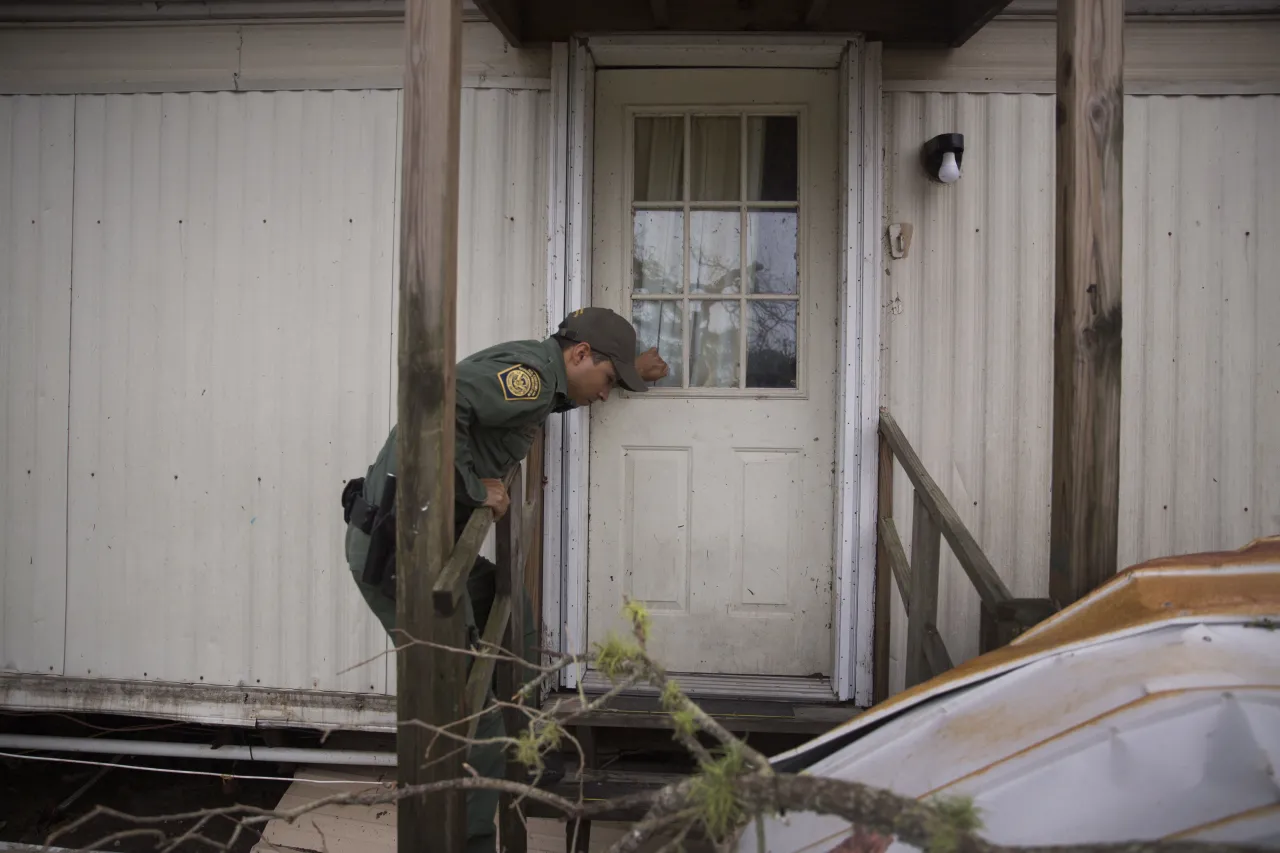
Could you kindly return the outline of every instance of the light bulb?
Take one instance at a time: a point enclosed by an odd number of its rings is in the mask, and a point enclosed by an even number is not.
[[[951,183],[959,179],[960,175],[960,170],[956,162],[954,152],[944,152],[942,162],[938,174],[938,179],[944,183]]]

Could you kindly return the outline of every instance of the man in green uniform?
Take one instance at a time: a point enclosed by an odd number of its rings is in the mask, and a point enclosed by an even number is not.
[[[455,542],[474,508],[488,506],[498,518],[507,511],[509,500],[501,480],[527,456],[536,432],[550,414],[605,400],[617,385],[633,392],[646,392],[646,382],[662,378],[669,370],[654,348],[636,357],[636,332],[629,322],[611,310],[591,307],[575,311],[562,322],[556,334],[542,341],[515,341],[494,346],[462,359],[456,366]],[[344,498],[347,520],[346,557],[356,585],[389,635],[395,626],[395,601],[388,593],[394,586],[365,583],[364,574],[370,548],[370,533],[388,474],[395,475],[396,431],[394,427],[362,483],[354,480]],[[464,612],[469,636],[473,643],[486,619],[494,596],[494,564],[480,557],[470,572]],[[496,792],[467,793],[468,853],[480,853],[495,849],[493,820],[498,798]],[[505,757],[500,746],[472,747],[468,761],[482,777],[501,778],[505,772]],[[476,738],[489,739],[504,736],[501,712],[493,708],[480,719]],[[527,613],[525,625],[535,624]]]

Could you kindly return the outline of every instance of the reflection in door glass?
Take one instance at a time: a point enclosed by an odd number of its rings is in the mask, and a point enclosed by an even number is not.
[[[747,386],[759,388],[795,388],[797,373],[797,303],[793,301],[769,301],[751,301],[747,343]]]
[[[751,116],[748,120],[747,198],[752,201],[798,201],[798,120],[796,116]]]
[[[738,201],[741,196],[740,154],[742,126],[740,116],[694,116],[691,125],[691,200],[698,202],[723,202]]]
[[[669,374],[655,384],[659,387],[681,387],[683,379],[683,348],[682,303],[678,301],[637,301],[633,302],[633,323],[636,329],[638,354],[656,346],[661,357],[668,363]]]
[[[632,287],[636,294],[662,293],[677,293],[683,290],[684,232],[684,215],[682,211],[643,210],[633,213]]]
[[[738,375],[739,337],[741,321],[740,303],[736,300],[728,301],[699,300],[690,302],[691,338],[690,387],[736,388],[739,384]]]
[[[787,395],[804,389],[797,368],[799,311],[805,288],[800,253],[803,206],[799,197],[801,116],[707,106],[678,114],[634,115],[631,145],[631,281],[628,296],[641,352],[656,345],[672,370],[659,385],[674,389],[762,389]]]
[[[684,146],[684,116],[636,117],[635,124],[634,178],[633,196],[635,201],[681,201],[684,197],[683,174]]]
[[[691,290],[695,292],[720,293],[737,293],[741,291],[740,279],[741,223],[739,210],[727,211],[693,211],[690,220],[690,242]]]
[[[748,230],[747,249],[749,262],[748,275],[750,281],[749,292],[763,294],[793,294],[797,292],[798,275],[797,226],[797,213],[793,210],[780,211],[753,211],[748,214]]]

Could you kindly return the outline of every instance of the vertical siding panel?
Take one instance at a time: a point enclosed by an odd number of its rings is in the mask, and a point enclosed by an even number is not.
[[[1178,256],[1180,196],[1178,191],[1181,143],[1176,99],[1152,98],[1148,100],[1148,198],[1149,224],[1136,231],[1150,235],[1148,244],[1140,250],[1146,259],[1150,289],[1146,302],[1149,314],[1144,318],[1131,318],[1126,308],[1126,325],[1135,320],[1145,326],[1147,333],[1143,364],[1142,402],[1147,432],[1140,439],[1144,454],[1143,477],[1138,488],[1138,500],[1144,521],[1141,527],[1142,545],[1133,552],[1136,560],[1172,539],[1173,514],[1170,508],[1175,501],[1176,440],[1177,360],[1178,306],[1182,294],[1181,267]],[[1124,248],[1125,254],[1138,253],[1139,248]],[[1119,536],[1126,539],[1131,533],[1121,529]],[[1121,358],[1132,358],[1126,350]]]
[[[950,435],[951,465],[936,469],[937,480],[948,493],[962,521],[976,533],[982,510],[979,505],[985,469],[983,456],[986,400],[984,395],[985,341],[988,333],[986,295],[990,290],[983,229],[990,211],[987,204],[990,169],[998,163],[986,156],[965,160],[966,186],[933,184],[933,192],[951,196],[952,215],[944,227],[950,229],[955,253],[951,264],[954,300],[949,308],[940,313],[939,321],[949,326],[953,342],[950,359],[943,352],[953,401],[932,424],[942,441]],[[975,590],[949,548],[944,548],[941,563],[939,629],[952,653],[967,659],[978,652],[978,636],[971,626],[977,623],[979,603]],[[989,148],[990,97],[963,95],[956,100],[954,119],[949,126],[970,129],[965,145],[986,152]]]
[[[71,549],[67,606],[73,619],[68,648],[71,674],[302,689],[385,692],[394,684],[384,661],[338,673],[387,649],[387,640],[353,586],[346,568],[337,498],[344,480],[363,473],[387,435],[393,410],[399,93],[390,90],[82,97],[77,116],[77,258],[84,261],[74,295],[71,412]],[[460,251],[461,327],[473,334],[468,350],[513,337],[536,337],[543,329],[545,91],[467,91],[466,195]]]
[[[925,180],[917,166],[915,173],[927,201],[920,210],[920,224],[913,247],[922,266],[916,301],[923,332],[915,341],[918,362],[921,366],[920,381],[911,391],[911,408],[904,429],[925,463],[936,475],[948,475],[938,481],[946,483],[953,463],[950,416],[952,410],[952,368],[954,345],[954,327],[951,321],[954,309],[956,252],[954,226],[956,194]],[[923,122],[918,145],[935,135],[955,126],[956,98],[930,93],[924,96]],[[906,502],[911,505],[911,488],[908,482],[902,492]],[[910,524],[903,523],[903,540],[910,542]],[[911,519],[914,510],[908,508],[901,517]],[[942,607],[939,616],[946,619],[947,609]]]
[[[1269,272],[1280,266],[1279,97],[1251,97],[1131,97],[1126,100],[1124,251],[1125,325],[1122,414],[1120,565],[1184,551],[1238,547],[1252,537],[1280,529],[1280,429],[1280,291]],[[1039,95],[902,94],[886,96],[888,220],[916,225],[910,257],[886,262],[883,399],[1016,595],[1044,595],[1047,589],[1054,250],[1054,99]],[[943,569],[942,632],[957,662],[972,654],[977,612],[962,577],[949,557]],[[952,129],[966,133],[967,149],[962,180],[946,189],[926,182],[918,163],[919,147],[930,135]],[[900,474],[895,483],[895,514],[908,540],[910,486]],[[890,648],[900,652],[899,624]]]
[[[484,108],[477,91],[464,91],[460,111],[460,132],[474,143],[461,148],[459,162],[459,228],[457,323],[457,355],[461,357],[482,348],[474,343],[488,338],[491,315],[484,303],[489,290],[482,283],[491,281],[494,273],[493,263],[500,248],[492,232],[475,233],[476,227],[492,224],[483,220],[484,203],[491,198],[486,192],[495,176],[489,169],[477,170],[477,161],[484,166],[493,165],[501,168],[500,164],[490,164],[486,155],[493,141],[477,137],[477,112]],[[494,132],[503,132],[506,128],[493,127]],[[477,245],[486,247],[484,251],[476,252]],[[471,322],[463,322],[464,315]]]
[[[402,185],[403,148],[401,143],[403,135],[403,92],[399,90],[396,94],[396,125],[395,168],[393,202],[391,271],[392,285],[387,358],[389,365],[389,380],[386,404],[388,424],[394,423],[397,417],[398,394],[398,334],[400,255],[400,224],[398,214]],[[395,646],[388,635],[382,643],[387,652],[384,656],[384,675],[387,694],[394,695],[396,690],[396,667],[395,655],[389,652]],[[468,137],[461,137],[461,148],[467,148]]]
[[[306,165],[311,167],[302,197],[307,232],[320,242],[321,251],[311,252],[302,265],[307,273],[298,282],[298,299],[316,301],[319,310],[334,291],[341,257],[341,246],[337,238],[337,218],[342,215],[341,176],[348,166],[339,156],[338,144],[342,122],[341,102],[348,92],[307,92],[304,96],[312,110],[303,128],[312,128],[326,143],[312,148]],[[333,647],[335,625],[326,624],[326,600],[334,590],[326,589],[319,574],[339,561],[319,560],[315,540],[309,540],[302,561],[285,563],[287,586],[306,590],[304,610],[291,608],[286,623],[294,628],[287,641],[305,668],[305,678],[313,684],[336,673],[340,667],[327,665],[327,650]],[[283,505],[296,513],[280,531],[281,536],[296,527],[307,529],[322,519],[313,511],[317,498],[318,474],[322,472],[321,432],[329,433],[333,426],[325,422],[332,408],[308,394],[291,411],[282,434],[299,437],[280,484],[289,494]],[[322,339],[335,340],[321,309],[312,318],[311,333],[296,342],[296,351],[302,360],[297,367],[310,373],[322,364]]]
[[[390,390],[398,388],[398,325],[399,297],[400,253],[400,225],[397,212],[396,225],[392,228],[393,278],[390,332],[388,355],[390,364],[389,383]],[[400,142],[403,133],[403,91],[397,91],[396,131],[397,143],[395,147],[395,192],[393,204],[398,213],[402,188],[403,151]],[[398,403],[396,394],[394,390],[388,396],[388,423],[395,422]],[[470,137],[462,137],[461,149],[467,148]],[[464,238],[459,234],[459,251],[461,252]],[[389,669],[394,671],[395,667],[388,663]]]
[[[276,373],[273,391],[279,395],[280,404],[273,439],[263,436],[263,500],[271,500],[281,511],[278,525],[262,532],[271,542],[272,559],[260,569],[279,571],[279,592],[273,601],[282,629],[280,642],[286,660],[291,661],[304,686],[309,686],[318,679],[311,648],[311,623],[319,598],[313,574],[321,567],[310,563],[311,549],[304,544],[297,554],[301,564],[285,564],[286,534],[303,525],[307,510],[305,487],[308,475],[311,424],[313,417],[304,386],[288,381],[292,376],[309,374],[308,365],[314,356],[312,335],[299,335],[290,340],[283,357],[284,371]],[[321,140],[320,144],[302,144],[297,181],[284,200],[291,213],[280,220],[291,233],[284,241],[292,250],[279,266],[286,282],[267,316],[282,316],[289,306],[316,299],[326,283],[326,272],[336,260],[329,223],[336,212],[337,199],[333,198],[334,169],[342,166],[333,160],[334,100],[330,92],[302,92],[300,130],[302,140]]]
[[[916,418],[921,382],[888,382],[894,376],[920,377],[924,373],[919,342],[925,332],[920,287],[920,239],[924,231],[923,208],[919,201],[923,179],[913,164],[919,162],[911,142],[924,139],[924,95],[907,94],[891,98],[891,131],[905,143],[899,148],[890,148],[886,158],[887,186],[892,188],[890,223],[914,225],[915,233],[907,258],[895,259],[886,253],[886,307],[882,336],[887,343],[882,391],[889,409],[914,437],[920,433]],[[908,530],[911,507],[910,484],[900,469],[895,468],[893,516],[900,530]],[[904,535],[904,546],[909,548],[909,536]]]
[[[325,252],[320,235],[311,236],[315,200],[309,191],[316,176],[311,164],[316,154],[311,142],[318,137],[311,106],[313,92],[276,95],[276,124],[273,128],[273,170],[269,196],[253,212],[255,226],[269,214],[263,236],[273,244],[261,259],[268,273],[267,286],[253,313],[267,320],[262,337],[268,341],[281,330],[279,318],[303,295],[300,282],[307,279],[313,255]],[[282,462],[291,449],[279,443],[259,448],[250,459],[243,481],[253,502],[256,523],[249,525],[251,573],[264,578],[265,595],[255,605],[255,625],[261,629],[258,661],[273,661],[273,669],[263,673],[264,678],[307,684],[306,664],[294,656],[296,620],[305,618],[307,603],[302,590],[289,591],[289,578],[281,563],[280,533],[290,525],[289,509],[283,501],[272,499],[282,484]],[[272,378],[291,376],[302,367],[297,345],[273,353],[275,370],[255,370],[250,375],[261,387],[261,395],[267,403],[261,423],[256,425],[252,435],[262,438],[293,436],[291,417],[296,405],[290,394],[290,382],[272,382]]]
[[[343,339],[342,318],[338,315],[339,295],[353,260],[349,236],[355,213],[350,185],[360,178],[360,164],[368,161],[351,141],[365,117],[360,113],[361,92],[337,91],[331,96],[329,184],[328,195],[333,203],[320,232],[333,251],[308,297],[317,300],[316,315],[307,346],[311,368],[316,375],[336,377],[341,349],[328,342]],[[350,591],[350,580],[340,560],[325,559],[326,548],[320,543],[309,542],[309,552],[293,581],[313,586],[312,616],[306,620],[307,630],[303,640],[309,650],[309,666],[313,679],[329,677],[354,661],[337,659],[337,650],[346,646],[347,631],[335,632],[334,627],[342,624],[340,605],[356,597],[338,593]],[[312,396],[307,417],[304,448],[320,463],[308,467],[309,478],[299,484],[306,490],[300,497],[307,529],[317,529],[334,518],[332,495],[339,493],[344,476],[339,476],[329,450],[337,423],[340,401]],[[371,685],[364,679],[362,684],[348,682],[344,687],[367,690]]]
[[[523,273],[517,282],[523,286],[528,307],[519,311],[520,323],[533,322],[529,330],[530,336],[541,337],[547,327],[546,308],[546,241],[536,239],[536,235],[547,233],[547,192],[545,179],[547,162],[551,154],[546,148],[550,125],[550,93],[541,91],[521,93],[516,99],[517,131],[533,134],[534,145],[518,145],[511,159],[518,166],[509,190],[515,202],[512,221],[509,227],[517,238],[513,264]]]
[[[345,572],[337,497],[344,479],[362,473],[387,431],[396,97],[391,91],[135,96],[82,99],[77,218],[85,264],[77,279],[72,407],[72,478],[88,484],[71,502],[73,561],[68,605],[74,617],[69,656],[76,674],[365,692],[386,690],[384,665],[339,675],[339,671],[384,649],[386,642]]]
[[[920,376],[922,369],[920,341],[925,334],[921,301],[921,239],[925,230],[920,200],[925,180],[918,166],[918,145],[925,140],[924,95],[904,94],[889,97],[885,112],[889,119],[886,128],[902,145],[886,147],[886,186],[890,207],[889,222],[915,225],[915,235],[907,257],[899,260],[885,254],[884,316],[882,326],[884,349],[882,361],[882,394],[889,409],[913,438],[920,433],[917,419],[920,382],[889,382],[895,376]],[[891,660],[890,689],[896,692],[904,687],[906,626],[901,599],[895,583],[892,593],[894,615],[891,621],[890,656]],[[899,467],[895,469],[893,517],[905,546],[910,549],[911,485]]]
[[[1140,504],[1140,484],[1144,481],[1146,468],[1143,435],[1147,426],[1146,411],[1143,405],[1147,358],[1147,300],[1151,283],[1145,279],[1153,237],[1147,228],[1150,218],[1148,185],[1150,176],[1148,158],[1150,138],[1148,110],[1150,99],[1141,98],[1126,105],[1123,159],[1124,188],[1122,280],[1123,312],[1121,381],[1122,385],[1121,408],[1118,565],[1130,565],[1143,535],[1144,519]]]
[[[1207,332],[1219,327],[1220,280],[1218,236],[1221,211],[1222,154],[1218,110],[1220,99],[1187,99],[1178,104],[1182,145],[1178,171],[1180,180],[1176,256],[1180,269],[1181,285],[1177,307],[1176,381],[1177,385],[1174,493],[1170,507],[1174,528],[1172,547],[1179,553],[1205,549],[1217,536],[1217,490],[1210,473],[1217,449],[1209,414],[1216,411],[1218,394],[1216,348],[1211,348]],[[1185,393],[1196,388],[1196,395]]]
[[[234,460],[227,437],[240,434],[239,424],[248,413],[240,407],[223,407],[238,367],[231,362],[242,357],[240,350],[220,346],[218,312],[224,310],[224,298],[215,284],[218,255],[208,235],[213,221],[212,210],[199,206],[203,188],[213,189],[216,177],[209,161],[215,143],[211,96],[162,95],[159,129],[161,203],[158,221],[153,224],[165,288],[178,306],[172,330],[175,335],[168,360],[182,366],[182,380],[175,393],[182,407],[165,420],[166,431],[182,422],[177,450],[181,455],[179,501],[174,502],[181,521],[173,528],[178,547],[170,556],[174,566],[190,565],[189,588],[175,588],[174,605],[167,617],[172,636],[183,638],[184,648],[196,649],[195,628],[202,610],[226,614],[229,624],[241,623],[242,610],[227,603],[247,581],[239,562],[230,558],[230,549],[217,520],[222,502],[221,482]],[[252,642],[252,631],[239,630],[219,639],[224,648],[238,640]],[[183,668],[179,662],[165,669],[172,677]],[[158,674],[148,668],[148,678]]]
[[[1256,262],[1256,243],[1251,232],[1257,228],[1259,194],[1254,184],[1263,178],[1255,171],[1258,115],[1255,99],[1230,97],[1221,102],[1221,143],[1223,152],[1218,246],[1221,253],[1221,306],[1219,327],[1208,329],[1210,343],[1218,345],[1218,406],[1206,413],[1216,430],[1216,491],[1220,526],[1214,542],[1248,542],[1257,526],[1249,516],[1258,507],[1254,500],[1254,453],[1258,431],[1280,431],[1280,424],[1258,424],[1255,395],[1259,373],[1254,342],[1265,333],[1258,320],[1259,289],[1268,286],[1259,280]],[[1273,151],[1280,151],[1280,142],[1268,141]],[[1280,530],[1263,522],[1263,529]],[[1280,283],[1272,277],[1272,290]]]
[[[215,370],[222,391],[216,405],[235,408],[233,434],[250,438],[241,449],[236,441],[222,444],[220,493],[237,496],[224,535],[232,584],[245,592],[233,602],[238,620],[246,626],[244,643],[239,647],[238,670],[251,684],[306,684],[306,673],[291,671],[291,648],[288,641],[290,611],[303,596],[302,589],[290,590],[291,572],[277,539],[285,525],[282,502],[270,498],[283,484],[273,462],[300,436],[279,433],[286,404],[273,385],[277,376],[297,376],[284,361],[296,351],[287,317],[297,310],[293,288],[299,241],[320,247],[321,235],[313,235],[298,222],[304,210],[297,173],[310,148],[301,124],[302,96],[253,93],[237,98],[245,104],[244,132],[227,143],[235,149],[234,157],[207,171],[219,180],[206,191],[217,200],[218,241],[244,258],[217,277],[232,279],[234,286],[218,293]],[[218,114],[229,107],[217,100]],[[232,187],[220,189],[224,178]]]
[[[0,97],[0,671],[62,673],[65,629],[68,362],[71,278],[74,98],[66,97]]]
[[[1055,98],[1043,96],[1018,96],[1023,106],[1019,134],[1022,193],[1018,203],[1016,238],[1020,255],[1018,335],[1017,437],[1016,525],[1017,553],[1011,570],[1000,567],[1001,574],[1009,570],[1010,585],[1015,595],[1042,596],[1048,593],[1047,557],[1050,535],[1051,458],[1052,436],[1052,343],[1054,313],[1056,156],[1054,124]]]
[[[548,95],[539,91],[488,89],[465,89],[462,101],[462,128],[470,142],[463,146],[460,168],[458,352],[460,357],[508,339],[542,337],[546,321],[543,289],[545,243],[530,239],[545,220],[545,194],[541,169],[546,156],[544,136],[537,136],[549,106]]]
[[[395,229],[393,161],[377,153],[396,148],[394,98],[385,92],[352,92],[347,94],[349,116],[345,124],[344,147],[339,160],[351,165],[343,174],[346,218],[339,217],[338,226],[343,235],[344,256],[339,269],[352,271],[334,284],[330,321],[334,339],[345,339],[347,327],[355,329],[368,355],[351,359],[340,347],[330,347],[328,369],[333,377],[343,377],[342,387],[362,387],[373,404],[355,405],[343,398],[331,418],[345,435],[384,432],[389,428],[386,399],[391,393],[380,377],[353,371],[348,363],[375,364],[386,339],[383,318],[394,259],[385,236]],[[340,670],[362,659],[360,655],[387,643],[380,625],[363,614],[364,600],[351,594],[352,587],[345,561],[321,567],[330,591],[330,624],[353,626],[335,637],[335,653],[327,664]],[[332,500],[325,497],[360,470],[342,471],[332,465],[323,472],[312,497],[317,518],[326,520],[332,511]],[[385,690],[385,664],[380,660],[352,672],[351,689]],[[380,284],[381,297],[369,287],[352,288],[346,278]]]
[[[132,109],[128,98],[107,96],[77,98],[75,187],[76,261],[73,286],[70,421],[71,428],[68,578],[67,675],[120,674],[132,645],[130,633],[113,624],[115,599],[125,590],[133,592],[131,607],[155,613],[150,586],[136,583],[133,567],[151,561],[150,498],[140,505],[128,472],[145,461],[130,459],[131,408],[123,402],[127,398],[131,336],[145,334],[143,317],[134,313],[133,270],[130,260],[132,195]],[[137,506],[137,535],[126,536],[131,504]],[[150,671],[156,661],[153,655],[137,660]],[[98,428],[87,428],[86,418]]]
[[[955,331],[953,321],[956,302],[955,286],[957,261],[956,218],[957,193],[945,191],[958,186],[946,187],[930,182],[924,186],[929,201],[923,213],[924,227],[915,244],[924,266],[919,297],[921,314],[928,332],[917,341],[924,371],[915,402],[915,413],[908,434],[916,443],[922,458],[942,483],[947,481],[954,461],[951,414],[954,410],[954,375]],[[922,141],[955,126],[957,98],[931,93],[925,96],[925,123]]]
[[[99,323],[76,322],[79,318],[101,316],[102,305],[97,284],[105,261],[105,241],[100,220],[105,198],[102,176],[106,162],[105,129],[105,98],[78,96],[75,104],[74,232],[75,281],[72,291],[72,332],[70,351],[70,393],[74,407],[100,413],[103,394],[99,369],[106,356],[106,343]],[[80,631],[91,635],[98,631],[96,616],[81,605],[81,601],[109,600],[101,596],[102,578],[120,571],[112,553],[93,561],[102,570],[100,576],[74,572],[72,565],[86,560],[96,547],[98,513],[96,497],[96,480],[89,479],[98,444],[104,440],[109,422],[102,422],[89,431],[72,422],[69,426],[68,482],[76,498],[68,500],[68,561],[66,675],[84,671],[78,647]]]
[[[1025,594],[1043,593],[1048,535],[1048,444],[1053,268],[1052,99],[1038,96],[925,95],[905,93],[888,96],[887,113],[893,117],[888,161],[890,221],[913,223],[916,230],[909,258],[887,261],[885,324],[885,399],[930,469],[1013,588]],[[941,629],[952,652],[964,658],[977,652],[978,598],[950,554],[943,560]],[[962,127],[968,151],[961,181],[946,188],[928,181],[919,166],[918,147],[933,134]],[[910,528],[910,484],[900,473],[896,482],[895,515],[906,539]]]
[[[128,273],[112,280],[106,297],[112,300],[117,292],[126,292],[130,315],[122,371],[126,391],[124,401],[124,465],[111,472],[125,480],[126,511],[130,527],[140,535],[124,537],[130,561],[129,572],[148,621],[161,623],[160,635],[193,649],[197,639],[187,615],[165,606],[171,600],[183,601],[194,615],[195,596],[179,594],[182,586],[201,584],[198,576],[155,573],[153,567],[166,566],[171,535],[176,532],[172,516],[176,491],[169,476],[174,467],[170,439],[172,429],[158,429],[167,412],[162,386],[170,334],[163,322],[162,307],[170,297],[167,287],[156,287],[161,272],[154,248],[154,231],[157,224],[159,95],[117,99],[123,108],[119,117],[122,162],[127,163],[126,180],[110,179],[128,212],[114,223],[119,239],[120,270]],[[147,643],[163,678],[175,678],[177,673],[165,648],[139,632],[128,632],[126,644],[118,650],[122,668],[142,658]]]
[[[38,642],[27,651],[31,670],[64,672],[65,649],[67,451],[68,429],[70,307],[73,265],[74,98],[39,98],[39,165],[33,172],[38,178],[38,207],[31,212],[38,231],[29,247],[39,253],[39,271],[32,279],[38,289],[37,310],[30,323],[37,339],[36,394],[31,406],[36,430],[35,464],[28,466],[32,477],[25,487],[38,513],[31,528],[39,544],[27,568],[39,570],[28,610],[18,624],[30,619]],[[6,482],[22,482],[23,471],[14,470]],[[28,247],[15,246],[15,256],[22,257]]]
[[[1005,170],[998,167],[994,176],[988,171],[985,215],[973,224],[989,254],[985,278],[975,286],[976,297],[985,300],[984,310],[974,320],[986,327],[984,358],[985,372],[983,388],[985,420],[979,455],[975,462],[985,467],[977,514],[982,523],[974,527],[974,536],[981,536],[993,565],[999,566],[1007,582],[1016,565],[1015,530],[1001,520],[1019,514],[1016,486],[1017,453],[1016,436],[1017,423],[1018,301],[1022,287],[1018,280],[1018,242],[1008,239],[1018,228],[1018,205],[1027,177],[1024,170]],[[1016,96],[997,96],[991,99],[986,141],[979,148],[992,165],[1016,163],[1019,156],[1020,114],[1029,106]]]
[[[1253,464],[1256,486],[1254,502],[1248,506],[1252,531],[1280,531],[1280,427],[1280,328],[1280,288],[1277,284],[1277,272],[1280,268],[1280,142],[1280,96],[1263,99],[1251,99],[1258,109],[1256,154],[1251,164],[1246,158],[1240,168],[1252,171],[1257,199],[1256,227],[1247,236],[1256,255],[1255,297],[1257,301],[1256,320],[1256,357],[1255,418],[1258,426]]]
[[[183,470],[185,430],[173,428],[184,421],[185,404],[179,390],[183,333],[181,314],[182,284],[166,266],[160,249],[162,181],[161,151],[162,95],[131,99],[131,184],[120,188],[132,198],[130,219],[121,224],[128,241],[126,249],[133,273],[127,284],[132,309],[129,366],[129,469],[126,473],[132,513],[149,515],[143,567],[180,565],[177,559],[190,560],[191,527],[182,519],[192,483],[189,473]],[[165,574],[146,583],[149,610],[142,611],[163,624],[163,635],[194,647],[195,603],[207,578],[201,573]],[[166,677],[174,677],[170,655],[161,648],[152,652]],[[134,661],[146,638],[133,634],[127,660]],[[166,607],[167,601],[182,601],[186,608]]]

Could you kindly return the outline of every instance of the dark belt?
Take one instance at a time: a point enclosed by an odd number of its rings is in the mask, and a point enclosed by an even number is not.
[[[365,478],[355,478],[346,484],[342,493],[342,503],[345,521],[370,537],[365,564],[362,568],[361,577],[362,582],[379,588],[390,598],[395,598],[395,500],[396,478],[388,473],[385,478],[382,500],[377,504],[371,503],[364,498]]]

